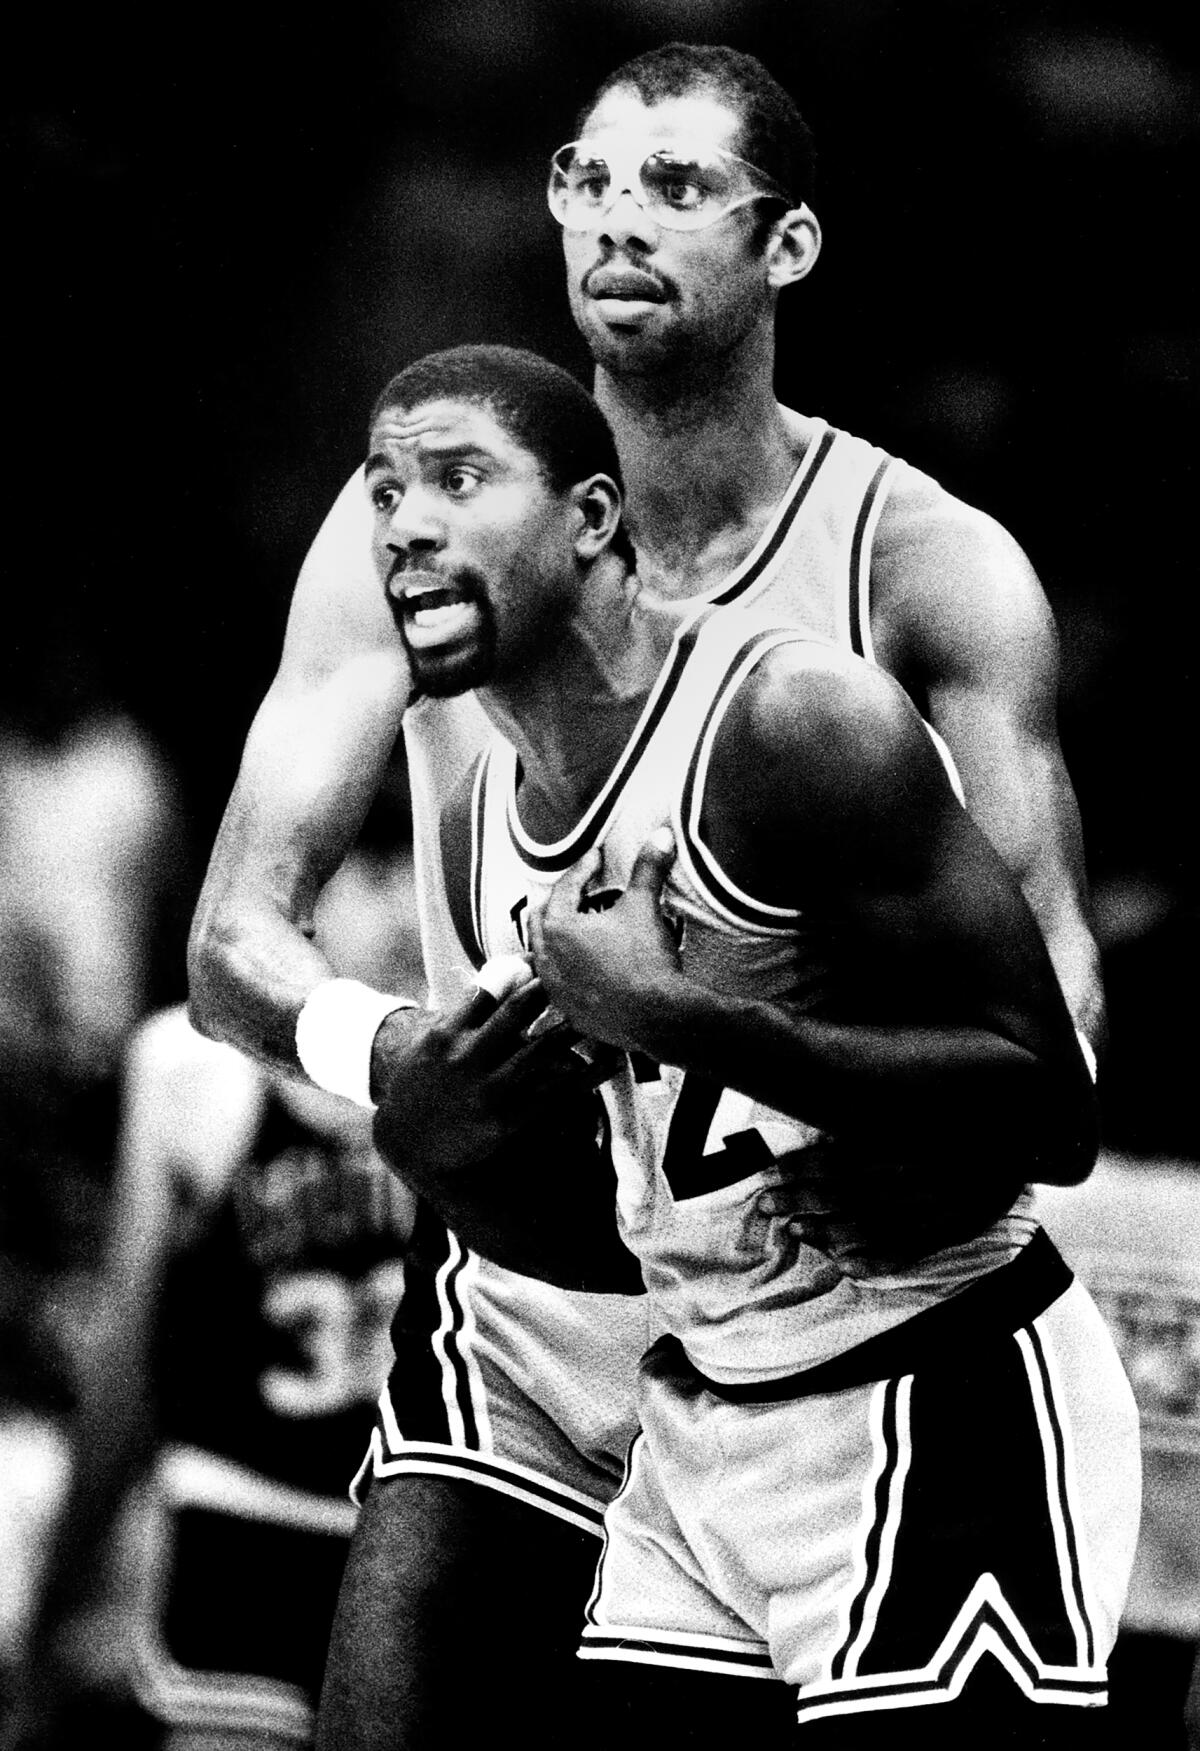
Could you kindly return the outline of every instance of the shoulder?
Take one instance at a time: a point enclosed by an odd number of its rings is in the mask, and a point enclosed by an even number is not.
[[[374,562],[372,547],[372,518],[361,469],[349,478],[327,515],[302,564],[289,610],[278,679],[282,686],[294,680],[306,685],[353,667],[377,669],[380,678],[403,676],[407,698],[407,669],[403,651]]]
[[[881,659],[898,673],[912,663],[936,676],[947,667],[1010,660],[1042,661],[1058,651],[1053,616],[1033,566],[1017,540],[994,517],[956,497],[925,473],[903,462],[895,469],[876,533],[871,558],[872,626]]]
[[[856,891],[897,873],[923,870],[943,834],[954,830],[962,811],[928,729],[902,688],[883,670],[839,648],[799,635],[770,649],[738,689],[716,736],[705,788],[704,810],[708,821],[719,821],[758,857],[783,857],[789,870],[800,871],[811,896],[831,881],[849,880]]]
[[[771,644],[739,690],[732,705],[729,733],[740,745],[751,786],[760,774],[768,783],[781,768],[792,775],[793,786],[814,796],[832,791],[842,798],[895,782],[898,771],[941,771],[941,765],[926,727],[903,689],[884,670],[830,643],[796,634]]]

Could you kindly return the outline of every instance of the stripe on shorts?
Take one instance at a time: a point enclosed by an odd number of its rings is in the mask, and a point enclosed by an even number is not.
[[[991,1655],[1031,1701],[1097,1707],[1107,1696],[1095,1614],[1090,1604],[1072,1495],[1069,1427],[1039,1320],[1002,1339],[994,1339],[966,1373],[946,1367],[883,1383],[871,1404],[875,1465],[864,1489],[864,1514],[850,1595],[842,1608],[844,1627],[823,1679],[800,1690],[797,1701],[799,1721],[949,1701],[959,1694],[979,1661]]]

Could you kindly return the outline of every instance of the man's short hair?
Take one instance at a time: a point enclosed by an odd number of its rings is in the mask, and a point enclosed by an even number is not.
[[[511,438],[536,459],[552,491],[560,493],[596,473],[607,474],[623,491],[623,481],[615,444],[608,422],[590,394],[571,374],[538,355],[524,349],[493,345],[465,345],[425,355],[394,375],[376,400],[369,419],[372,430],[385,409],[411,408],[442,398],[468,402],[487,409]],[[610,547],[631,565],[635,557],[624,523],[620,523]]]
[[[812,200],[815,183],[816,152],[813,137],[793,99],[755,56],[726,46],[674,42],[649,50],[618,67],[604,81],[580,113],[575,123],[575,135],[582,138],[588,120],[604,96],[616,89],[633,89],[647,105],[703,91],[725,102],[739,116],[738,153],[772,179],[788,194],[793,205]]]

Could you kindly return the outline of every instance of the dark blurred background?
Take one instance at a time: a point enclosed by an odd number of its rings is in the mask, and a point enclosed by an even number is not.
[[[896,451],[1001,518],[1032,556],[1055,609],[1063,641],[1062,735],[1083,811],[1114,1022],[1105,1124],[1116,1147],[1200,1156],[1189,1096],[1198,938],[1192,778],[1195,605],[1186,524],[1193,493],[1200,317],[1193,260],[1200,150],[1200,77],[1192,9],[1150,0],[1138,6],[983,0],[458,0],[315,10],[219,1],[201,10],[41,9],[7,28],[9,531],[3,712],[11,732],[48,736],[99,701],[114,704],[144,730],[174,776],[182,864],[152,967],[152,1001],[183,994],[182,930],[252,712],[273,671],[294,573],[331,499],[360,457],[365,411],[389,372],[428,348],[478,338],[531,345],[588,376],[562,294],[558,233],[543,204],[544,165],[596,81],[630,53],[672,37],[729,42],[759,54],[797,97],[817,134],[825,250],[817,273],[785,305],[779,395]]]

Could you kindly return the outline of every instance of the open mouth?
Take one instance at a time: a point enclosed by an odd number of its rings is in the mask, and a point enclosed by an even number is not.
[[[470,580],[459,581],[434,573],[410,574],[394,579],[391,592],[393,603],[401,618],[405,638],[411,647],[421,649],[458,642],[472,633],[480,622],[480,607],[478,593]]]

